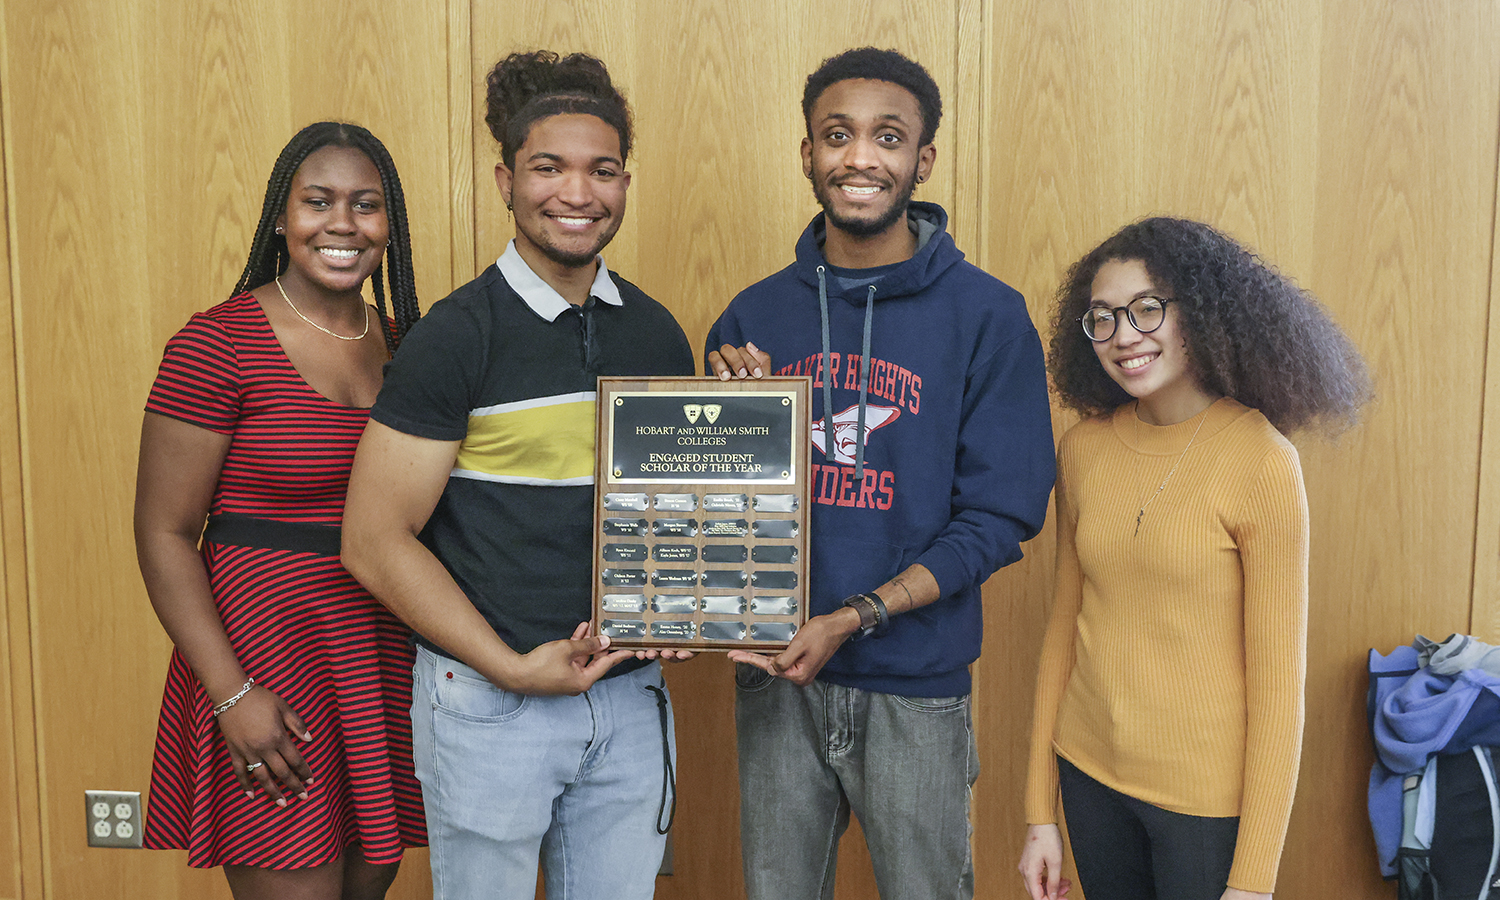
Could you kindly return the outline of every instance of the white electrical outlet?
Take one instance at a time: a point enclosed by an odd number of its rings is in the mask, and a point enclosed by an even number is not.
[[[88,846],[99,847],[142,848],[143,824],[139,792],[121,791],[85,790],[87,834]]]

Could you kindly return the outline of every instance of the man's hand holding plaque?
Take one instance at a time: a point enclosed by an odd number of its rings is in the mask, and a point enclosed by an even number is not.
[[[841,645],[860,628],[860,618],[852,609],[843,608],[832,614],[813,618],[799,631],[785,651],[774,657],[765,654],[732,649],[727,656],[733,661],[754,665],[777,677],[783,677],[800,685],[809,684]],[[752,342],[747,342],[742,348],[726,344],[708,354],[708,366],[720,380],[761,378],[771,370],[771,357]]]
[[[753,342],[747,342],[745,346],[737,348],[727,344],[708,354],[708,365],[714,375],[724,382],[734,378],[761,378],[772,369],[770,355],[758,349]],[[793,677],[789,667],[796,665],[802,668],[813,665],[814,660],[800,652],[795,659],[787,657],[789,652],[774,658],[761,654],[735,650],[728,653],[731,660],[753,664],[777,676]],[[817,643],[828,643],[827,652],[817,659],[809,681],[844,640],[844,635],[831,642],[824,640]]]
[[[744,347],[736,348],[728,344],[723,345],[720,349],[709,353],[707,361],[712,373],[722,381],[727,381],[733,378],[761,378],[772,371],[770,355],[756,347],[753,342],[747,342]]]

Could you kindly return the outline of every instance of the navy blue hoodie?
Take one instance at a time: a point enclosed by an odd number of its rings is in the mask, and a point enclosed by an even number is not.
[[[1019,293],[965,261],[946,230],[947,214],[936,204],[913,202],[907,215],[920,245],[912,258],[890,266],[858,270],[831,268],[823,256],[824,216],[815,217],[796,244],[796,263],[740,292],[710,330],[706,348],[753,343],[770,354],[775,374],[814,376],[809,590],[812,616],[833,612],[851,594],[873,590],[918,562],[932,572],[943,595],[936,603],[893,618],[889,631],[875,639],[846,642],[817,676],[826,682],[904,696],[945,698],[970,692],[969,664],[978,659],[983,631],[980,586],[994,571],[1021,558],[1020,543],[1035,536],[1043,524],[1056,469],[1042,348]],[[861,358],[870,357],[868,384],[861,399]],[[823,380],[825,334],[831,379]]]

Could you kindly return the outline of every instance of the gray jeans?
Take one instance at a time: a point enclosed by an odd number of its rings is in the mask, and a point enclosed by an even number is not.
[[[979,771],[968,697],[912,698],[848,688],[816,681],[805,689],[742,663],[736,667],[736,716],[741,798],[741,837],[748,900],[832,900],[839,842],[853,812],[865,834],[880,895],[887,900],[968,900],[974,896],[969,812],[971,788]]]

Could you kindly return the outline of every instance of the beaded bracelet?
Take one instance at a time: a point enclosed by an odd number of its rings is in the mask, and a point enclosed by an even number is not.
[[[248,678],[246,682],[237,693],[212,708],[212,716],[217,717],[234,706],[255,687],[255,682],[253,678]]]
[[[889,626],[890,615],[884,603],[877,594],[870,592],[859,595],[869,603],[875,614],[875,624],[872,633],[877,636],[885,633]]]

